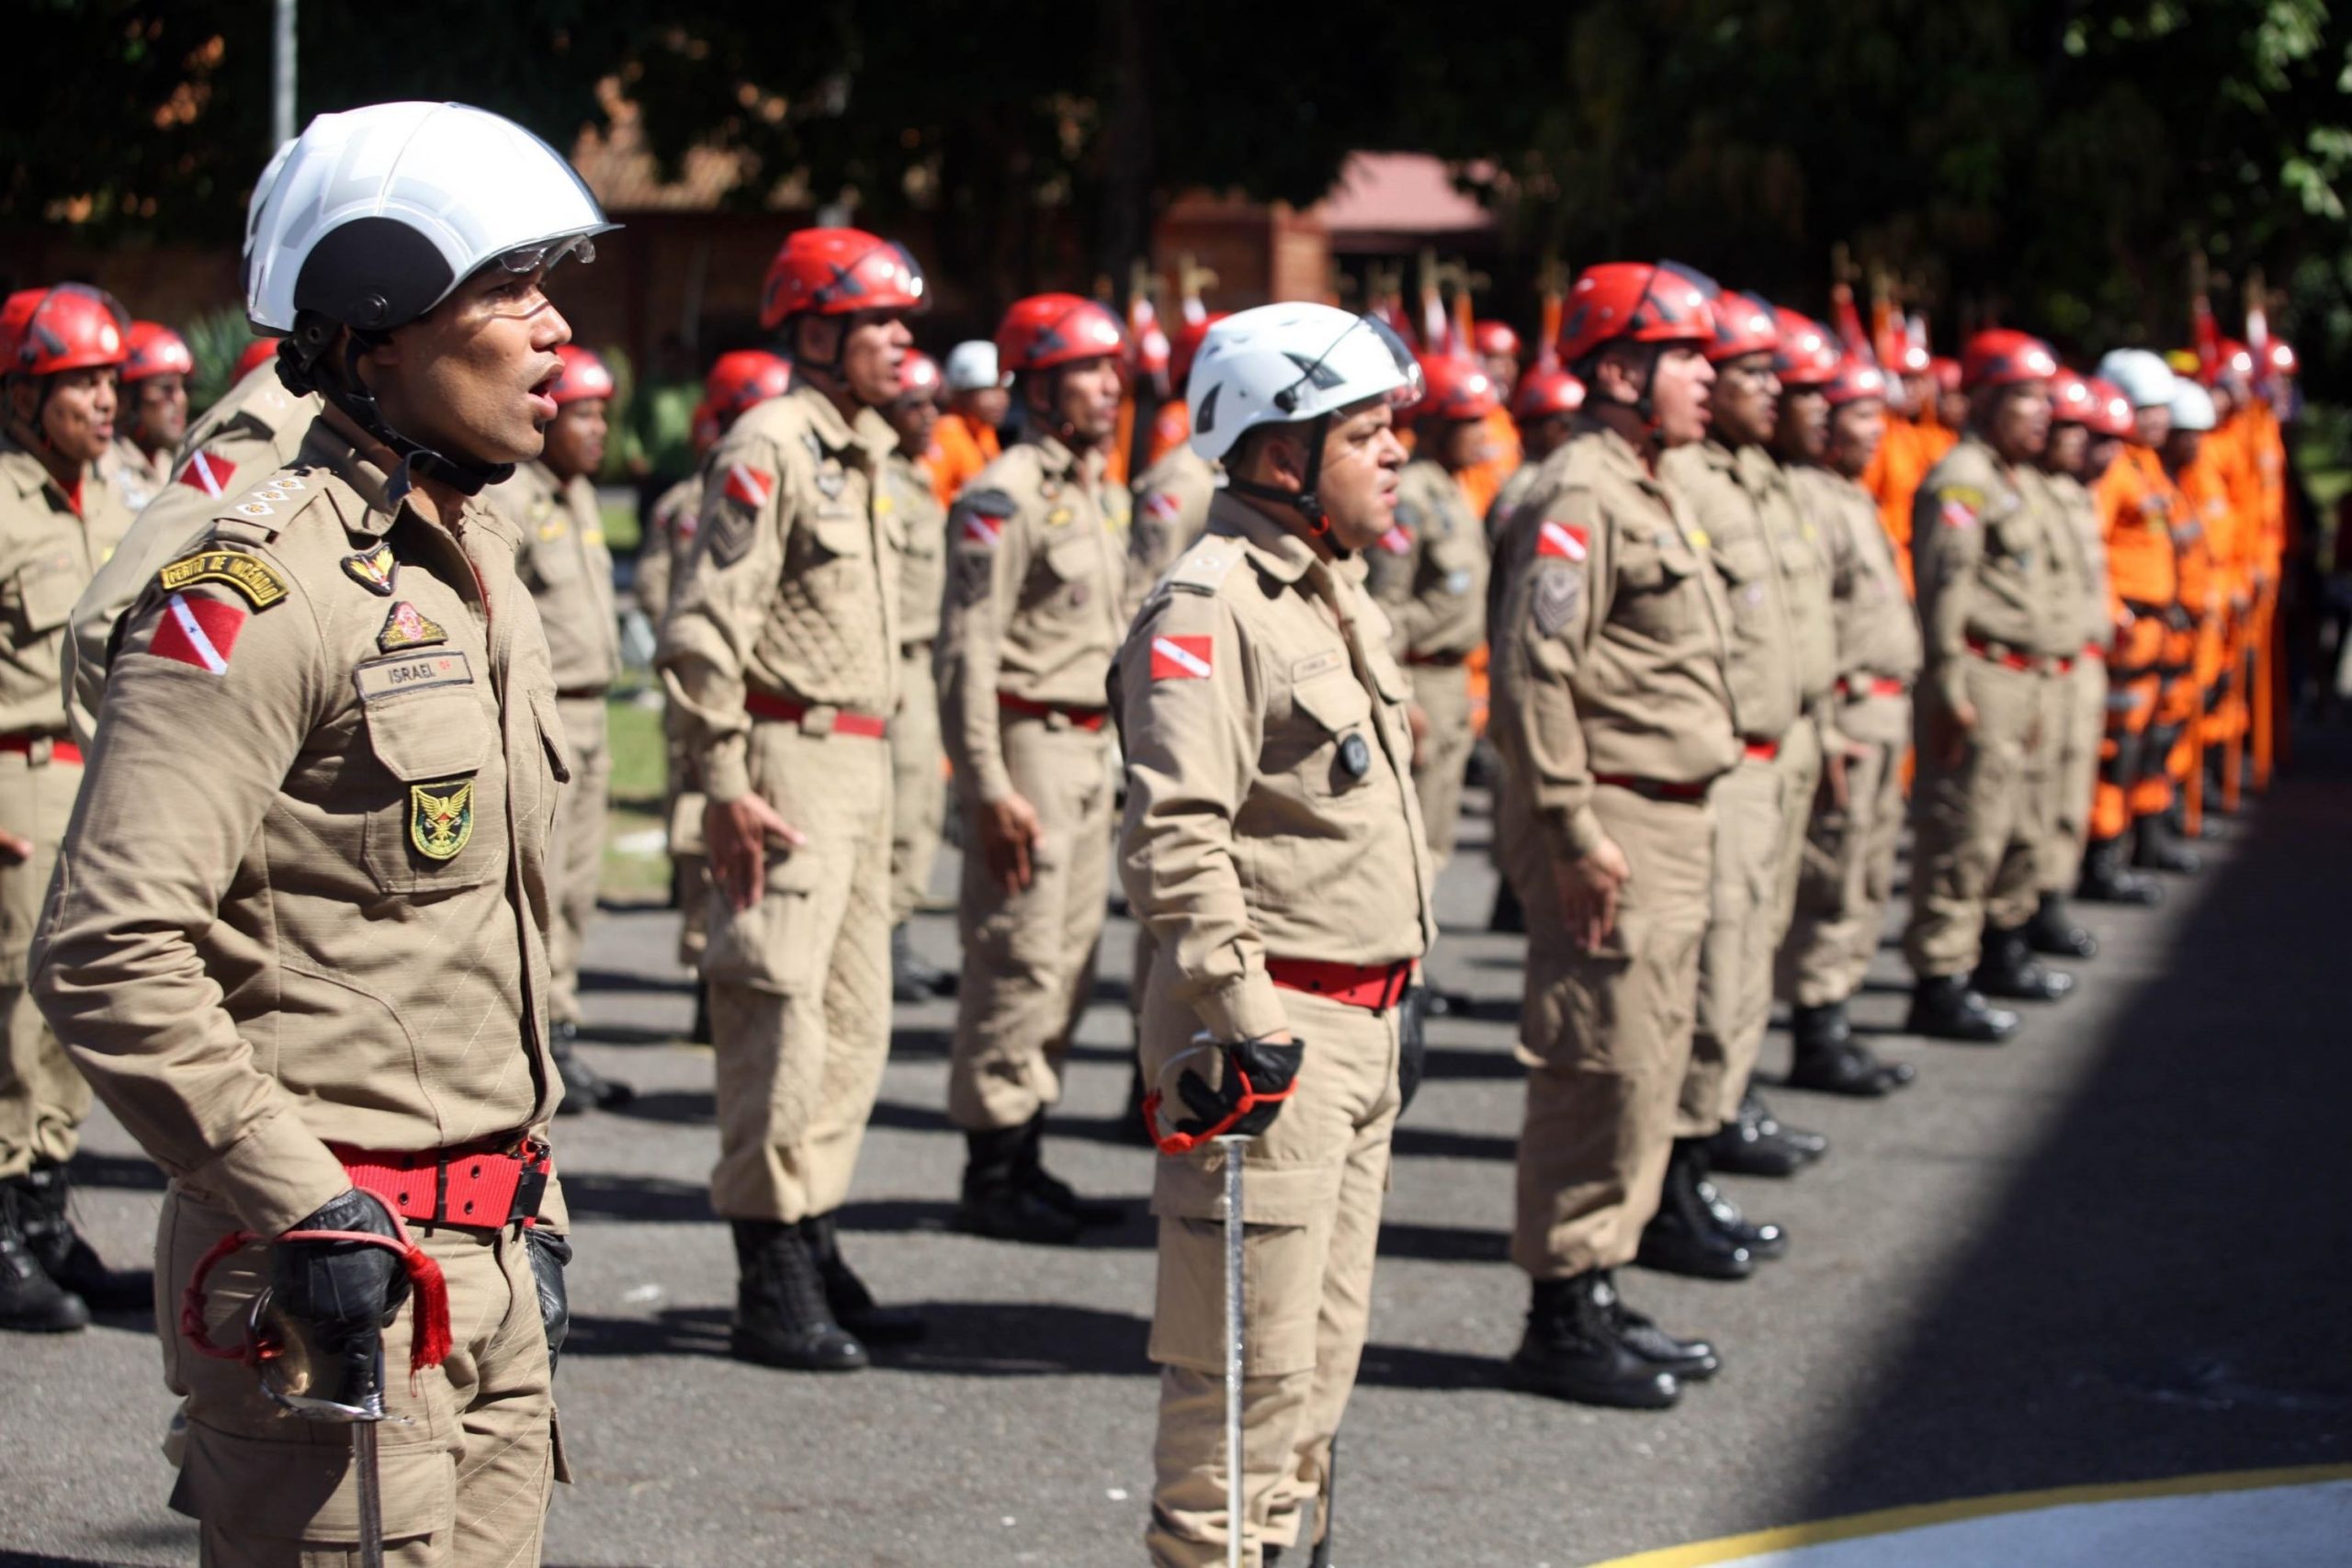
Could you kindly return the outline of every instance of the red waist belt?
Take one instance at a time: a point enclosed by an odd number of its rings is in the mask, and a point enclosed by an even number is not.
[[[2042,672],[2051,667],[2052,661],[2021,653],[1979,638],[1967,638],[1967,649],[1980,657],[2011,670],[2025,672]]]
[[[1344,1004],[1380,1013],[1396,1005],[1406,990],[1413,965],[1408,961],[1381,965],[1363,965],[1314,960],[1269,958],[1266,962],[1267,976],[1277,987],[1318,995]]]
[[[1595,773],[1596,784],[1622,788],[1651,799],[1682,801],[1700,801],[1705,798],[1709,786],[1704,784],[1691,784],[1650,780],[1611,773]]]
[[[1862,680],[1841,679],[1838,683],[1840,694],[1849,698],[1867,697],[1902,697],[1909,690],[1904,681],[1884,677],[1872,677]]]
[[[1038,702],[1001,692],[997,694],[1000,710],[1025,717],[1048,718],[1057,714],[1063,716],[1073,728],[1091,732],[1100,731],[1108,720],[1108,707],[1074,706]]]
[[[1780,741],[1770,739],[1748,739],[1744,744],[1745,755],[1750,761],[1770,761],[1775,759],[1780,749]]]
[[[1469,656],[1466,652],[1434,652],[1430,653],[1408,653],[1403,661],[1408,666],[1456,667],[1465,663]]]
[[[746,692],[745,710],[755,717],[796,725],[801,723],[810,710],[808,705],[758,692]],[[836,711],[832,723],[832,733],[877,739],[887,736],[887,722],[884,718],[845,711]]]
[[[2085,659],[2098,660],[2104,662],[2107,658],[2107,650],[2100,645],[2095,642],[2086,644],[2081,655]]]
[[[36,733],[0,734],[0,751],[19,753],[31,756],[43,740],[51,741],[49,760],[80,765],[85,760],[79,746],[69,739],[56,738]]]
[[[331,1146],[356,1188],[372,1193],[405,1220],[482,1230],[498,1230],[519,1222],[527,1225],[536,1221],[552,1168],[549,1149],[537,1141],[526,1141],[519,1153],[451,1153],[441,1150],[415,1156]]]

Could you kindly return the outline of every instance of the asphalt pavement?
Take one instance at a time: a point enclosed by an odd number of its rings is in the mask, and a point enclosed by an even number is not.
[[[2352,1460],[2352,1204],[2346,1177],[2352,1111],[2352,744],[2333,733],[2306,742],[2301,770],[2208,843],[2211,863],[2156,911],[2083,910],[2104,946],[2070,1001],[2041,1009],[2006,1048],[1932,1045],[1901,1036],[1903,967],[1887,946],[1855,1013],[1880,1050],[1919,1064],[1920,1082],[1883,1103],[1767,1090],[1783,1119],[1826,1133],[1832,1156],[1793,1182],[1730,1181],[1749,1213],[1789,1227],[1791,1256],[1737,1286],[1625,1274],[1632,1304],[1722,1348],[1725,1371],[1659,1416],[1593,1411],[1510,1393],[1498,1375],[1518,1336],[1527,1287],[1504,1257],[1521,1075],[1511,1055],[1521,943],[1484,931],[1493,882],[1478,817],[1442,884],[1436,980],[1476,998],[1475,1015],[1433,1021],[1430,1078],[1402,1128],[1375,1290],[1374,1339],[1341,1441],[1337,1562],[1345,1568],[1570,1568],[1654,1547],[1899,1505],[2043,1487]],[[733,1260],[703,1192],[715,1145],[709,1053],[678,1043],[692,1008],[668,910],[609,911],[591,942],[592,1062],[639,1089],[629,1111],[565,1119],[558,1154],[576,1224],[572,1336],[557,1385],[574,1483],[555,1498],[546,1561],[584,1568],[762,1563],[855,1568],[1140,1563],[1157,1384],[1144,1353],[1151,1298],[1150,1159],[1125,1129],[1126,920],[1114,919],[1047,1149],[1051,1166],[1087,1192],[1129,1199],[1131,1221],[1066,1251],[994,1245],[948,1229],[963,1143],[943,1116],[950,1002],[905,1009],[844,1227],[846,1248],[881,1296],[926,1308],[932,1338],[854,1377],[754,1370],[724,1357]],[[0,1342],[0,1566],[193,1563],[193,1527],[170,1513],[160,1441],[172,1408],[144,1319],[107,1321],[81,1337]],[[80,1221],[112,1260],[146,1259],[161,1181],[103,1111],[78,1168]],[[950,915],[921,917],[917,943],[943,963],[956,951]],[[1768,1077],[1786,1062],[1778,1032],[1764,1055]]]

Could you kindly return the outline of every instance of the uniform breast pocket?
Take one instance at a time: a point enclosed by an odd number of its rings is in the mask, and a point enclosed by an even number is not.
[[[1072,612],[1086,606],[1093,592],[1092,579],[1098,574],[1102,552],[1093,537],[1077,532],[1078,525],[1072,523],[1060,531],[1061,536],[1051,539],[1037,556],[1037,565],[1033,573],[1035,602],[1048,611]]]
[[[582,578],[582,543],[568,525],[556,524],[551,534],[548,525],[539,526],[528,547],[527,567],[530,576],[545,587],[567,586]]]
[[[1309,793],[1326,798],[1342,796],[1361,787],[1371,772],[1379,740],[1374,728],[1372,698],[1345,665],[1301,682],[1292,692],[1297,717],[1286,749],[1292,752],[1287,770],[1302,779]]]
[[[1612,618],[1655,641],[1668,642],[1687,637],[1696,628],[1703,590],[1692,580],[1702,566],[1697,557],[1678,543],[1667,544],[1645,538],[1630,537],[1621,540],[1615,575],[1617,591]]]
[[[509,854],[503,770],[489,770],[497,739],[492,719],[469,684],[377,699],[366,705],[367,742],[383,775],[371,792],[364,835],[364,857],[372,878],[388,893],[437,892],[469,887],[503,876]],[[497,795],[484,793],[485,784],[500,786]]]
[[[22,632],[37,637],[64,624],[85,584],[69,558],[36,560],[19,569],[9,581],[6,592],[8,616]]]
[[[562,786],[571,781],[570,747],[554,696],[534,689],[529,700],[533,721],[540,741],[539,757],[542,766],[527,781],[518,777],[510,779],[510,785],[516,793],[517,820],[532,823],[539,837],[533,848],[542,852],[551,837]]]
[[[1466,528],[1430,540],[1424,558],[1431,587],[1439,592],[1454,597],[1476,595],[1483,592],[1486,566],[1484,555],[1476,537]]]
[[[1716,542],[1710,551],[1709,561],[1722,581],[1734,615],[1744,623],[1762,614],[1768,597],[1764,576],[1772,567],[1761,537]]]

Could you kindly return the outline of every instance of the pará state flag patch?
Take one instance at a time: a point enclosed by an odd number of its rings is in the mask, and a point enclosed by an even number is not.
[[[1589,558],[1589,533],[1587,525],[1547,519],[1541,524],[1537,534],[1535,553],[1540,558],[1582,562]]]
[[[216,675],[226,673],[232,650],[249,613],[238,604],[205,598],[189,599],[185,593],[170,593],[148,649],[149,653],[173,660]]]
[[[218,498],[224,494],[237,466],[224,457],[217,457],[199,449],[190,457],[178,477],[178,481],[209,496]]]
[[[1399,556],[1408,555],[1412,548],[1412,535],[1401,526],[1392,524],[1377,539],[1378,547],[1389,554]]]
[[[754,508],[764,505],[774,492],[775,479],[772,474],[739,461],[729,465],[723,491],[729,499]]]
[[[1207,679],[1213,671],[1213,637],[1209,636],[1156,636],[1151,642],[1151,678],[1155,681],[1170,679]]]

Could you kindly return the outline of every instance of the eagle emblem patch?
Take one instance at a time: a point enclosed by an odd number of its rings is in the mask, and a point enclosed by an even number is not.
[[[468,847],[474,826],[475,780],[469,778],[458,782],[410,787],[412,843],[424,857],[438,862],[448,862]]]

